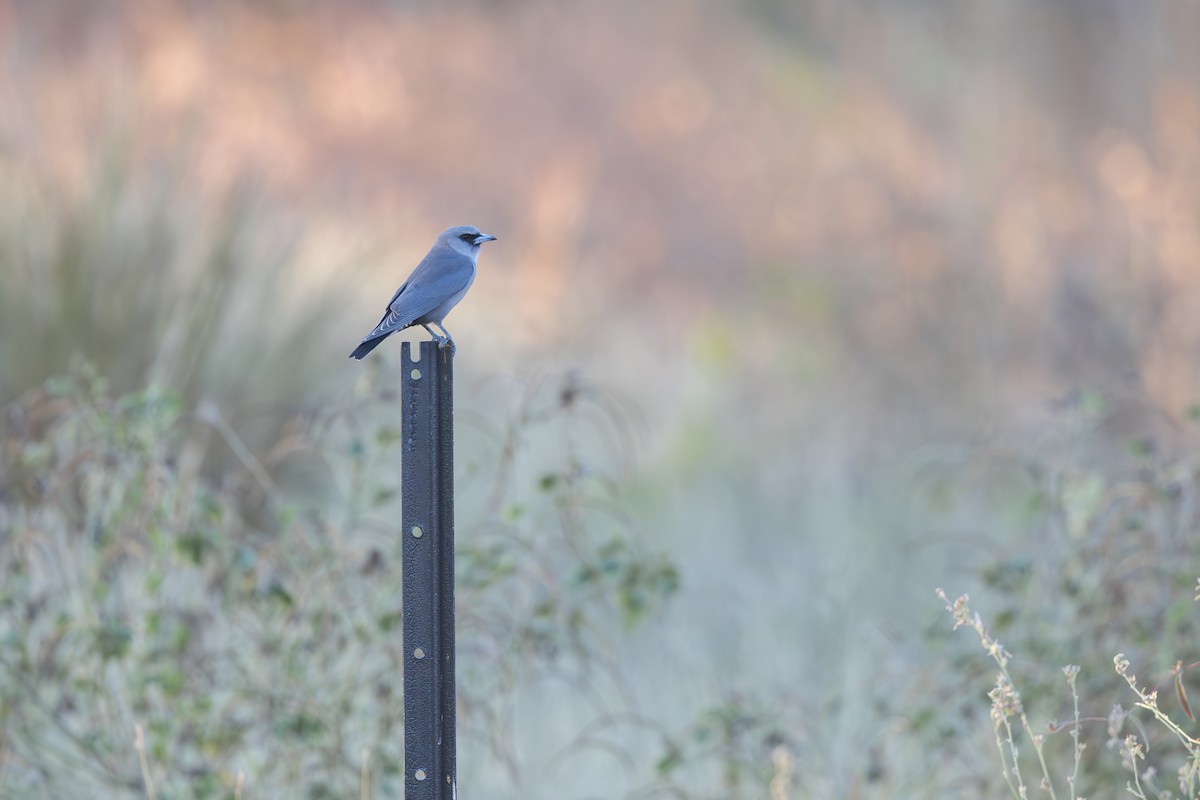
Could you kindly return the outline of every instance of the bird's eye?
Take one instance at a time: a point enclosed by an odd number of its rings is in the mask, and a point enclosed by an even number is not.
[[[475,238],[473,234],[465,233],[460,235],[460,239],[466,242],[473,243],[474,238]]]

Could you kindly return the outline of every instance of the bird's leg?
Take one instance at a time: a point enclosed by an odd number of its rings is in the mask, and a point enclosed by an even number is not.
[[[456,353],[456,348],[454,343],[448,332],[445,328],[435,323],[431,323],[438,326],[441,330],[443,334],[438,334],[427,323],[421,323],[422,325],[437,343],[440,349],[445,350],[448,346],[452,353]]]
[[[456,352],[456,346],[448,330],[440,323],[434,323],[441,330],[445,337],[440,343],[440,347],[444,350],[448,344],[452,354]]]

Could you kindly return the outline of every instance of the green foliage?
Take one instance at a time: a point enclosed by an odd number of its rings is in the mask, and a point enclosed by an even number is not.
[[[679,575],[675,566],[663,557],[647,564],[645,557],[634,549],[628,539],[617,536],[599,546],[596,561],[581,564],[576,572],[575,583],[600,593],[613,593],[617,597],[623,620],[631,625],[641,620],[656,601],[669,596],[678,589]]]
[[[393,388],[376,385],[305,434],[306,451],[324,460],[341,499],[296,513],[284,488],[256,487],[278,495],[276,519],[259,528],[242,512],[244,495],[257,479],[249,467],[212,476],[186,455],[209,423],[183,414],[177,395],[150,389],[113,398],[95,368],[84,365],[7,408],[0,449],[0,771],[7,796],[92,797],[155,791],[158,797],[231,797],[240,781],[256,793],[303,797],[353,797],[363,788],[363,758],[377,796],[399,796],[402,777],[399,538],[390,533],[397,500],[378,485],[391,479],[398,438],[388,424]],[[512,523],[486,513],[461,537],[459,638],[463,732],[492,748],[505,741],[515,684],[536,685],[538,675],[568,673],[584,688],[610,667],[610,642],[672,595],[679,578],[665,559],[640,553],[626,529],[598,525],[585,507],[610,500],[611,483],[591,478],[575,448],[551,490],[526,493],[528,512]],[[573,426],[557,395],[537,418],[512,427],[514,457],[537,438],[531,427]],[[501,462],[497,481],[524,481]],[[144,767],[134,744],[137,725],[144,733]],[[499,488],[495,509],[511,506]]]
[[[728,797],[753,796],[755,787],[766,785],[774,775],[770,754],[778,748],[794,744],[787,733],[779,709],[758,705],[744,698],[735,696],[727,699],[723,704],[701,711],[685,729],[664,738],[663,754],[656,766],[658,774],[667,781],[684,769],[695,769],[697,765],[707,763],[719,765],[721,776],[719,782]]]
[[[980,576],[988,599],[988,626],[968,609],[966,595],[948,605],[957,626],[974,627],[1001,670],[991,707],[1005,776],[1015,797],[1032,769],[1050,785],[1073,796],[1105,796],[1128,781],[1131,794],[1142,797],[1173,796],[1174,776],[1196,771],[1188,686],[1199,663],[1200,618],[1191,599],[1199,546],[1194,533],[1200,523],[1196,503],[1200,479],[1191,460],[1150,459],[1152,448],[1141,446],[1129,450],[1137,460],[1125,471],[1029,465],[1028,474],[1037,476],[1041,525],[1036,552],[1006,555],[984,566]],[[981,675],[959,661],[949,693],[964,698],[976,692]],[[1043,766],[1034,767],[1016,754],[1031,739]],[[1184,797],[1196,797],[1200,784],[1190,778],[1179,785]],[[1087,745],[1080,750],[1054,742],[1069,736]],[[1057,667],[1069,666],[1066,686]],[[1020,716],[1021,726],[1007,727],[1009,718]],[[1152,677],[1138,683],[1133,672]]]

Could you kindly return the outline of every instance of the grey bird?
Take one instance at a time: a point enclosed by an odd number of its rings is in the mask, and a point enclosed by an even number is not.
[[[351,354],[351,358],[362,359],[392,333],[420,323],[441,347],[454,349],[453,339],[441,323],[449,311],[463,298],[475,279],[477,261],[482,243],[495,240],[495,236],[483,233],[477,227],[468,225],[452,227],[441,233],[431,249],[393,296],[380,321]],[[431,323],[441,329],[440,335],[430,328]]]

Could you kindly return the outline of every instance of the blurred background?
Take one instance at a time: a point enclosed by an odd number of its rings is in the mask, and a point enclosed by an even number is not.
[[[1077,662],[1090,746],[1079,784],[1098,795],[1126,780],[1104,719],[1128,690],[1111,669],[1121,651],[1151,683],[1198,657],[1193,595],[1200,393],[1200,7],[1187,1],[948,4],[918,1],[560,2],[0,0],[0,533],[5,573],[0,606],[0,797],[399,797],[403,772],[399,713],[395,389],[398,341],[359,364],[345,358],[440,230],[469,222],[492,234],[472,292],[447,321],[457,340],[462,782],[464,794],[491,797],[979,797],[1005,792],[988,715],[986,655],[951,627],[933,590],[966,591],[1014,655],[1035,728],[1072,714],[1060,667]],[[1070,739],[1048,739],[1060,792],[1070,771]],[[1184,754],[1155,750],[1159,773],[1172,777]]]

